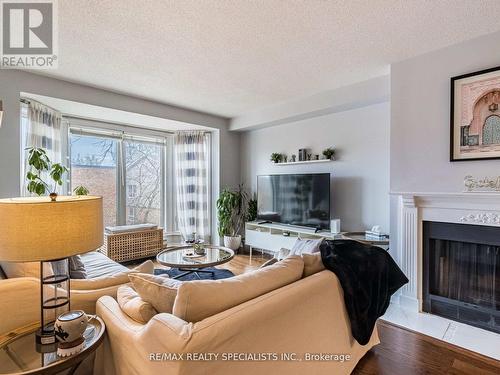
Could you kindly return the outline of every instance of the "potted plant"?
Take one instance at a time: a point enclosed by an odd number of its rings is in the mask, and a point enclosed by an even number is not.
[[[331,147],[324,149],[322,153],[324,155],[326,159],[333,160],[334,158],[335,150]]]
[[[40,196],[49,192],[49,195],[52,201],[55,201],[57,197],[57,187],[62,185],[63,181],[63,174],[69,170],[66,167],[58,163],[52,163],[46,153],[45,149],[32,147],[27,149],[28,151],[28,163],[29,169],[26,175],[26,179],[28,180],[27,189],[30,193],[34,193]],[[53,187],[50,187],[48,183],[42,179],[42,174],[46,173],[54,182]]]
[[[257,201],[256,195],[254,194],[252,200],[251,198],[248,202],[247,217],[247,221],[253,221],[257,219],[258,210]]]
[[[218,232],[221,237],[224,237],[224,246],[236,251],[241,246],[241,235],[239,234],[242,226],[246,218],[248,194],[243,189],[242,184],[236,190],[224,189],[221,193],[216,203],[218,218]]]
[[[274,153],[271,154],[270,159],[273,163],[280,163],[282,160],[282,154],[274,152]]]
[[[85,196],[89,194],[89,190],[85,187],[81,185],[79,185],[73,189],[73,193],[77,196]]]

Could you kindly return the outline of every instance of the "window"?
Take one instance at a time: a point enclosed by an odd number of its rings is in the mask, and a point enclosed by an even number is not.
[[[162,182],[163,175],[162,170],[162,160],[161,156],[164,145],[141,141],[127,140],[123,142],[125,151],[125,177],[128,188],[126,204],[127,208],[133,208],[134,216],[129,213],[126,224],[149,223],[161,224]]]
[[[167,234],[178,234],[181,228],[185,233],[187,225],[194,221],[197,229],[203,226],[198,232],[205,232],[208,242],[211,231],[211,169],[211,134],[203,131],[191,131],[171,133],[64,116],[61,121],[59,150],[56,155],[69,169],[67,182],[59,191],[64,194],[70,194],[78,186],[85,186],[91,194],[103,196],[104,226],[110,226],[145,223],[152,223],[164,228]],[[25,148],[29,142],[28,135],[29,121],[26,105],[21,104],[22,143],[23,157]],[[189,140],[199,138],[199,149],[192,150],[193,143]],[[196,202],[200,202],[203,212],[192,212]],[[199,159],[193,158],[191,154],[201,155]],[[204,162],[203,167],[192,164]],[[193,190],[196,186],[200,187],[197,192]],[[25,179],[21,176],[23,184]]]
[[[103,197],[103,202],[104,226],[113,226],[119,223],[117,216],[118,212],[117,205],[117,179],[118,173],[117,169],[118,165],[117,160],[117,141],[114,139],[96,136],[92,136],[71,134],[70,141],[70,159],[71,163],[70,168],[71,177],[70,181],[72,190],[78,186],[83,185],[94,195],[99,195]]]
[[[137,195],[137,185],[134,185],[130,184],[128,185],[127,186],[127,195],[128,199],[132,199],[136,197]]]
[[[130,224],[136,224],[136,220],[135,222],[137,216],[136,207],[132,206],[128,206],[128,214],[127,223]]]
[[[173,187],[169,183],[172,179],[173,169],[168,167],[171,151],[171,134],[151,131],[130,129],[109,124],[109,128],[104,124],[81,120],[69,119],[69,138],[70,184],[71,190],[80,185],[87,187],[90,193],[103,196],[104,226],[127,225],[145,223],[153,223],[164,228],[169,232],[175,232],[175,205],[173,201]]]

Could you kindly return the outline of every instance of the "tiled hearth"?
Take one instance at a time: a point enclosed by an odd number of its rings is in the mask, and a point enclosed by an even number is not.
[[[390,307],[382,319],[390,322],[482,354],[500,360],[500,334],[495,333],[434,315],[422,312],[423,270],[423,222],[428,221],[449,223],[482,225],[500,227],[500,194],[490,193],[397,193],[399,201],[398,224],[398,232],[397,239],[393,238],[396,243],[392,244],[392,249],[397,248],[397,253],[392,254],[397,260],[410,281],[393,300]]]

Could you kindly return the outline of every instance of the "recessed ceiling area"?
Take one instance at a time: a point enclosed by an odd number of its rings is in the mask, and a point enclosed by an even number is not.
[[[213,131],[213,128],[168,119],[110,108],[72,101],[30,93],[21,92],[21,98],[32,99],[50,107],[62,113],[63,116],[67,116],[102,122],[106,122],[114,124],[131,126],[139,128],[145,128],[153,130],[166,131],[203,130]]]
[[[248,1],[244,0],[221,0],[207,1],[193,0],[171,1],[103,0],[72,1],[62,0],[58,2],[59,38],[59,69],[36,72],[37,73],[228,117],[233,117],[283,102],[309,96],[389,73],[389,63],[398,61],[495,31],[500,30],[500,0],[442,0],[436,1],[408,0],[330,1],[317,0],[299,1],[277,0]]]

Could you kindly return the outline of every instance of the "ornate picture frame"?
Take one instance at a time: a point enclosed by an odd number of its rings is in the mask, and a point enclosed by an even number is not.
[[[489,159],[500,159],[500,66],[493,68],[479,71],[451,78],[450,148],[450,161],[484,160]]]

